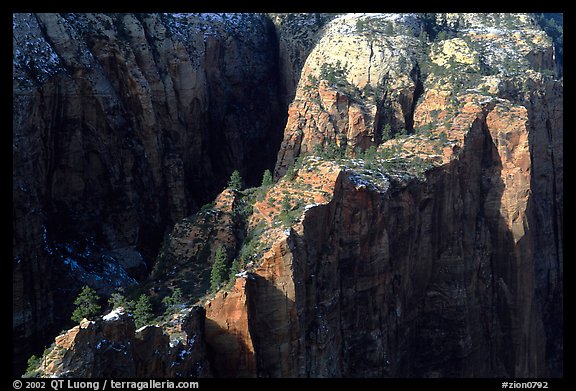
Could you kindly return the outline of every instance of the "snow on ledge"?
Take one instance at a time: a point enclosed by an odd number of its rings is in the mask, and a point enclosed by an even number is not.
[[[103,317],[103,320],[106,321],[114,321],[119,319],[121,315],[125,314],[125,311],[123,307],[117,307],[109,313]]]

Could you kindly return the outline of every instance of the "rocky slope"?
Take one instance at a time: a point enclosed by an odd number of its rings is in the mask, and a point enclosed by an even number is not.
[[[130,378],[199,377],[211,377],[210,367],[205,349],[204,336],[204,308],[195,307],[174,317],[171,322],[163,327],[152,325],[135,330],[134,322],[121,306],[96,321],[82,320],[79,325],[56,337],[54,345],[44,356],[38,368],[35,369],[37,375],[56,377],[95,378]]]
[[[313,49],[317,42],[323,35],[326,24],[336,16],[334,14],[316,13],[272,13],[268,15],[275,26],[278,43],[278,54],[280,79],[284,105],[286,106],[291,103],[294,97],[304,64],[308,56]]]
[[[227,360],[214,363],[216,373],[271,377],[333,376],[356,377],[518,377],[561,376],[562,372],[562,150],[562,83],[544,75],[554,70],[552,43],[527,15],[514,15],[513,28],[497,24],[492,15],[438,15],[435,23],[451,26],[450,37],[429,43],[424,57],[414,32],[370,41],[356,30],[366,16],[336,17],[306,61],[289,117],[276,168],[277,177],[295,165],[300,167],[288,193],[292,204],[308,197],[299,193],[299,182],[320,172],[337,176],[320,181],[329,195],[323,203],[312,202],[301,211],[300,219],[261,252],[258,263],[228,292],[220,293],[206,305],[209,328],[231,330],[226,337],[236,342],[221,343],[221,335],[207,333],[207,344]],[[430,23],[411,15],[385,15],[373,21],[385,36],[386,29],[412,30]],[[379,101],[361,90],[371,81],[376,84],[389,74],[393,75]],[[321,159],[349,156],[330,169],[310,161],[296,162],[298,155],[319,155]],[[335,80],[322,80],[322,64],[339,64],[344,69]],[[378,132],[378,120],[389,125],[389,133],[406,134],[384,142]],[[378,146],[376,153],[361,153],[371,146]],[[286,188],[284,178],[274,188]],[[265,230],[266,243],[273,236]]]
[[[291,79],[297,82],[275,168],[276,183],[242,191],[224,190],[211,205],[179,222],[166,237],[149,283],[158,293],[178,286],[206,309],[205,340],[211,374],[220,377],[560,377],[563,373],[563,121],[563,87],[554,44],[530,14],[347,14],[328,17],[313,27],[289,28],[287,15],[271,16],[276,26],[283,64],[282,99],[290,96]],[[219,246],[224,249],[231,276],[218,291],[204,296]],[[59,254],[65,265],[79,266],[65,244],[50,242],[39,247]],[[293,38],[300,33],[312,38],[298,55]],[[66,364],[43,372],[48,375],[66,371]],[[103,255],[126,261],[138,257]],[[81,343],[71,350],[85,351]],[[169,351],[160,361],[169,362]]]
[[[71,300],[85,282],[107,295],[119,286],[128,286],[149,273],[165,230],[209,201],[222,190],[232,170],[238,169],[250,185],[259,181],[263,169],[273,166],[286,113],[280,104],[276,41],[273,25],[266,17],[254,14],[13,14],[13,110],[13,218],[14,344],[20,364],[32,348],[39,349],[69,318]]]

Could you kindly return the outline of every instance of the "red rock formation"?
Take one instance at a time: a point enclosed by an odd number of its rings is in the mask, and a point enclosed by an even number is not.
[[[199,307],[193,307],[188,313],[181,315],[175,320],[176,326],[169,329],[167,334],[161,326],[147,326],[136,331],[132,318],[121,309],[117,309],[100,319],[93,321],[83,320],[80,324],[55,339],[55,344],[51,351],[43,357],[40,369],[42,377],[71,377],[96,378],[109,377],[122,378],[131,377],[148,378],[171,377],[210,377],[211,375],[204,344],[204,319],[205,311]]]
[[[249,325],[247,306],[247,295],[245,289],[245,283],[244,279],[238,279],[231,292],[219,292],[214,299],[208,301],[205,305],[207,313],[211,315],[206,320],[206,337],[207,345],[212,354],[214,366],[214,375],[220,377],[254,377],[256,373],[256,365],[253,346],[248,329]]]
[[[391,175],[381,183],[384,192],[359,179],[355,171],[340,170],[328,203],[308,209],[287,236],[278,239],[259,265],[243,283],[237,283],[233,296],[208,312],[207,319],[218,319],[218,324],[227,324],[229,308],[234,308],[234,319],[247,318],[249,323],[234,333],[236,340],[253,343],[257,376],[431,377],[524,377],[557,375],[556,362],[545,360],[551,326],[538,306],[541,299],[533,282],[540,279],[536,268],[532,235],[543,235],[539,228],[530,226],[533,178],[529,139],[546,130],[531,126],[527,108],[507,101],[470,95],[460,97],[460,110],[447,131],[455,146],[448,151],[443,164],[427,172],[425,180]],[[313,170],[302,168],[296,176],[301,179],[320,169],[317,165]],[[548,280],[548,288],[558,290],[557,282]],[[403,148],[421,148],[406,141]],[[248,302],[239,307],[236,300],[240,297]],[[227,358],[234,357],[221,348],[220,353]],[[229,362],[219,370],[236,365]],[[239,308],[247,313],[238,315]]]
[[[557,377],[563,376],[563,121],[563,82],[544,75],[555,67],[553,42],[527,14],[506,14],[509,27],[495,14],[437,14],[432,16],[378,14],[337,16],[300,55],[284,35],[283,70],[302,67],[302,77],[285,77],[282,93],[290,95],[293,81],[298,81],[275,168],[276,184],[239,195],[225,190],[213,206],[177,224],[170,238],[168,263],[155,265],[163,284],[184,284],[201,293],[216,242],[225,245],[229,259],[255,243],[249,262],[232,287],[223,287],[206,304],[206,343],[214,375],[222,377]],[[191,194],[216,194],[233,167],[265,143],[266,135],[252,128],[270,128],[282,122],[273,107],[264,117],[257,115],[275,93],[265,87],[272,78],[265,38],[241,46],[232,20],[221,25],[192,16],[194,30],[175,30],[170,17],[125,15],[112,18],[106,15],[15,17],[44,39],[37,42],[44,71],[36,75],[25,52],[15,50],[15,110],[14,127],[14,221],[14,326],[17,343],[65,312],[54,305],[53,282],[68,267],[83,268],[64,257],[69,232],[55,230],[54,217],[62,217],[64,226],[99,235],[98,240],[114,250],[97,255],[126,254],[159,234],[159,227],[182,218],[194,209]],[[57,338],[57,347],[42,368],[50,373],[175,376],[196,373],[191,361],[184,360],[177,372],[168,364],[189,353],[190,339],[173,349],[162,329],[151,326],[135,334],[129,326],[110,329],[98,322],[86,323]],[[113,347],[132,345],[129,357],[100,356],[95,346],[101,333],[109,336]],[[298,170],[288,170],[300,157],[339,148],[347,158],[337,163],[318,157],[306,159]],[[449,25],[451,33],[431,40],[417,33]],[[320,81],[324,64],[346,67]],[[168,327],[167,333],[178,337],[187,327],[186,322]],[[58,249],[60,265],[48,269],[46,258]],[[209,28],[214,34],[204,37],[196,29]],[[371,156],[357,152],[377,145]],[[27,34],[15,33],[16,47]],[[159,358],[147,346],[159,346]]]

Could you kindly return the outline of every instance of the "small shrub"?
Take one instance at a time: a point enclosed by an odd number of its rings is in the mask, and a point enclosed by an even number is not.
[[[438,137],[439,142],[442,144],[446,144],[448,140],[447,136],[445,132],[441,132]]]
[[[380,133],[380,138],[382,142],[388,141],[391,137],[392,133],[391,132],[391,127],[389,123],[387,123],[383,125],[383,126]]]

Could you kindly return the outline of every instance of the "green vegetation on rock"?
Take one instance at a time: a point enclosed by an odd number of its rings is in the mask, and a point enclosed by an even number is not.
[[[229,269],[227,263],[227,257],[223,247],[219,246],[216,251],[213,265],[211,270],[210,279],[211,290],[214,291],[220,288],[220,287],[227,279],[229,273]]]
[[[263,178],[262,180],[261,187],[268,187],[272,185],[273,183],[273,179],[270,170],[266,169],[263,174]]]
[[[243,187],[243,180],[238,170],[234,170],[231,175],[227,185],[228,188],[233,190],[240,191]]]
[[[153,315],[152,308],[149,298],[144,294],[140,295],[140,296],[135,304],[133,315],[135,323],[136,328],[140,328],[151,323],[153,319]]]
[[[165,315],[169,315],[173,313],[177,310],[179,306],[183,304],[183,299],[182,290],[179,288],[175,288],[170,296],[166,296],[161,302],[165,305]]]
[[[32,355],[27,361],[27,368],[23,377],[28,378],[35,377],[39,377],[40,373],[41,357],[37,357],[36,355]]]
[[[99,297],[93,289],[88,286],[84,286],[82,290],[77,297],[74,302],[75,308],[72,314],[71,319],[75,322],[80,322],[84,318],[92,318],[100,314],[101,308],[98,303]]]

